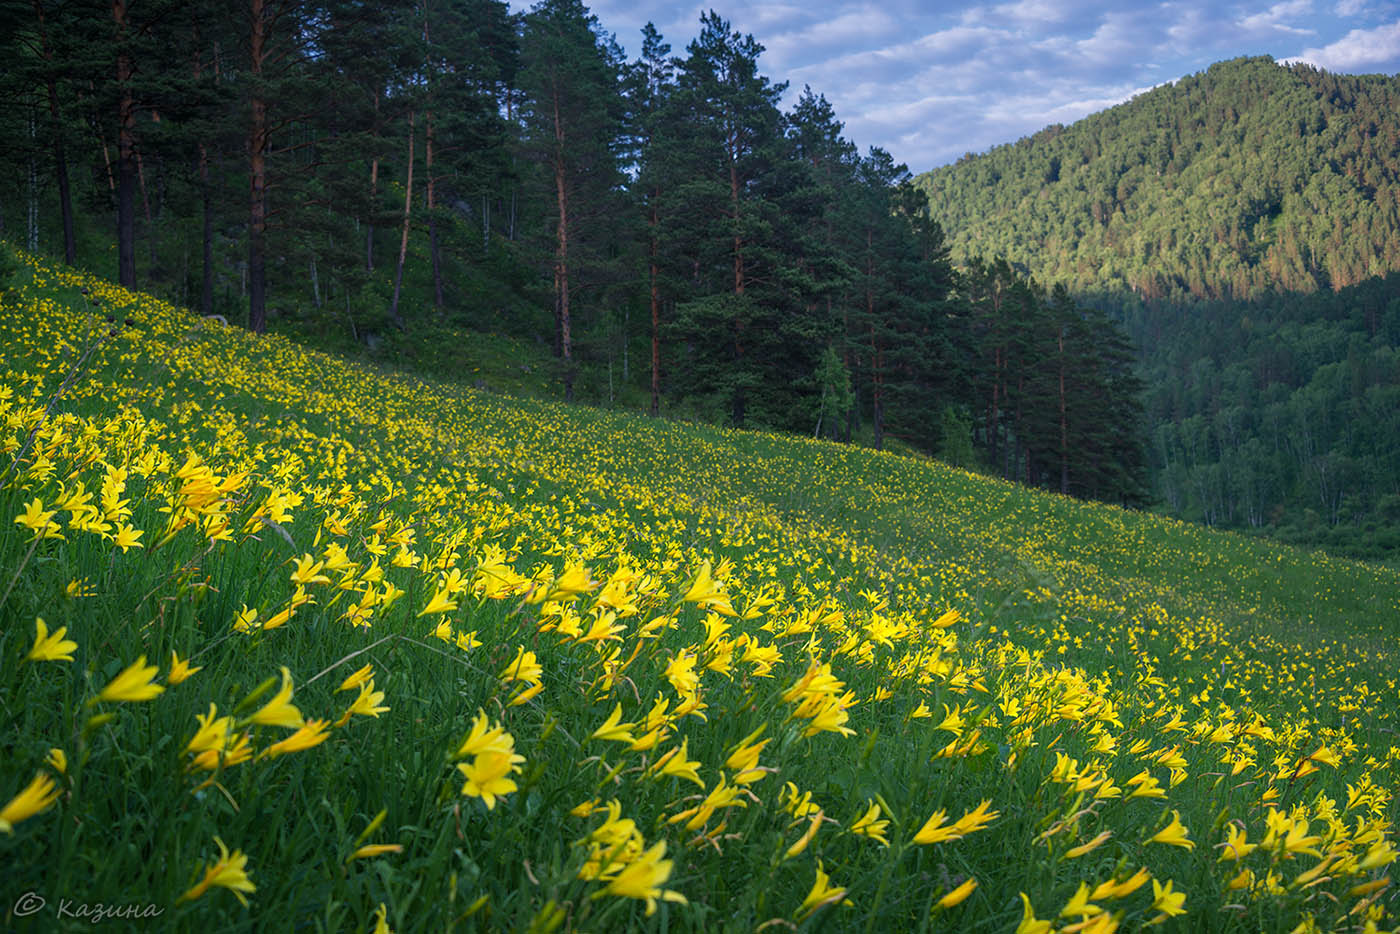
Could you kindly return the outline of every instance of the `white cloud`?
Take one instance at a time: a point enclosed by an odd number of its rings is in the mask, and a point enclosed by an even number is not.
[[[775,67],[782,67],[791,61],[801,59],[820,49],[837,49],[855,44],[865,44],[898,34],[900,24],[878,7],[862,6],[839,14],[831,18],[770,36],[756,36],[766,48]]]
[[[917,172],[1033,133],[1050,123],[1068,123],[1126,100],[1166,80],[1201,71],[1214,62],[1243,55],[1272,55],[1283,61],[1308,61],[1334,71],[1400,71],[1400,0],[967,0],[939,3],[914,0],[586,0],[634,57],[641,24],[651,18],[680,56],[697,32],[700,14],[713,8],[767,48],[759,67],[775,81],[789,81],[789,106],[805,83],[832,102],[849,138],[862,148],[881,145]],[[509,0],[519,10],[536,0]]]
[[[1340,39],[1320,48],[1309,48],[1286,62],[1305,62],[1332,71],[1353,71],[1369,69],[1394,70],[1400,63],[1400,19],[1392,23],[1369,29],[1353,29]]]
[[[967,25],[990,23],[1005,25],[1040,26],[1062,23],[1072,18],[1076,12],[1072,5],[1054,0],[1017,0],[1012,2],[988,6],[976,6],[965,9],[960,16],[961,22]]]
[[[1267,34],[1271,32],[1279,32],[1303,35],[1315,34],[1315,29],[1296,27],[1289,22],[1311,13],[1312,3],[1308,0],[1286,0],[1272,6],[1267,10],[1242,17],[1238,22],[1239,27],[1249,34]]]

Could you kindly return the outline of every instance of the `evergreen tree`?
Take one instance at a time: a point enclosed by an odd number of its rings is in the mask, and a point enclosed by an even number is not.
[[[566,398],[572,398],[575,375],[574,344],[574,302],[580,271],[602,260],[602,247],[620,214],[621,164],[618,156],[622,139],[621,53],[614,41],[602,35],[597,21],[579,0],[542,0],[525,19],[520,80],[526,151],[539,168],[538,180],[549,188],[553,247],[551,261],[556,324],[556,349],[561,361]]]
[[[644,216],[645,236],[646,287],[650,316],[650,415],[659,416],[661,391],[661,311],[665,289],[663,281],[665,263],[662,254],[665,225],[671,219],[664,214],[667,199],[680,181],[676,173],[678,158],[676,147],[680,132],[673,97],[675,89],[675,64],[670,57],[671,46],[664,41],[651,22],[643,27],[642,54],[629,70],[627,80],[632,148],[631,156],[636,168],[636,179],[631,191]]]

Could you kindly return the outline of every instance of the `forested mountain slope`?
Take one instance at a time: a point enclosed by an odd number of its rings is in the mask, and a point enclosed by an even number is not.
[[[1148,298],[1187,294],[1203,298],[1246,298],[1271,290],[1304,291],[1347,286],[1400,267],[1400,77],[1329,74],[1305,65],[1283,66],[1263,56],[1222,62],[1071,125],[1048,127],[1035,135],[922,175],[917,180],[948,232],[954,260],[1001,254],[1047,283],[1063,282],[1073,290],[1130,290]]]
[[[1270,530],[1288,540],[1320,544],[1347,554],[1371,557],[1400,552],[1400,272],[1335,291],[1273,295],[1246,302],[1153,303],[1127,312],[1127,328],[1144,352],[1139,370],[1148,388],[1145,398],[1154,493],[1172,514],[1214,525]]]

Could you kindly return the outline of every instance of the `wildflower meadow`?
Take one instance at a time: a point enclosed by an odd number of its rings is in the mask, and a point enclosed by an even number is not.
[[[375,370],[225,325],[23,255],[0,305],[0,736],[0,910],[6,930],[79,930],[102,920],[136,929],[358,931],[1062,931],[1389,931],[1400,925],[1394,871],[1400,758],[1400,572],[1014,487],[914,457],[503,397]]]

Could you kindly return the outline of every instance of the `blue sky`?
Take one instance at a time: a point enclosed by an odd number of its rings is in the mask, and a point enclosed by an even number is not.
[[[691,4],[681,0],[595,0],[589,5],[606,30],[613,32],[631,58],[639,52],[641,25],[652,20],[678,55],[698,31],[700,12],[712,8],[767,47],[760,66],[773,80],[790,80],[789,104],[805,83],[828,97],[846,126],[846,136],[863,149],[881,145],[916,173],[1030,134],[1051,123],[1068,123],[1222,59],[1267,54],[1279,60],[1304,60],[1335,73],[1400,73],[1400,0],[1244,0],[1173,0],[1132,4],[1071,0],[1021,0],[1005,3],[923,3],[910,0],[867,2],[802,2],[798,0],[716,0]]]

